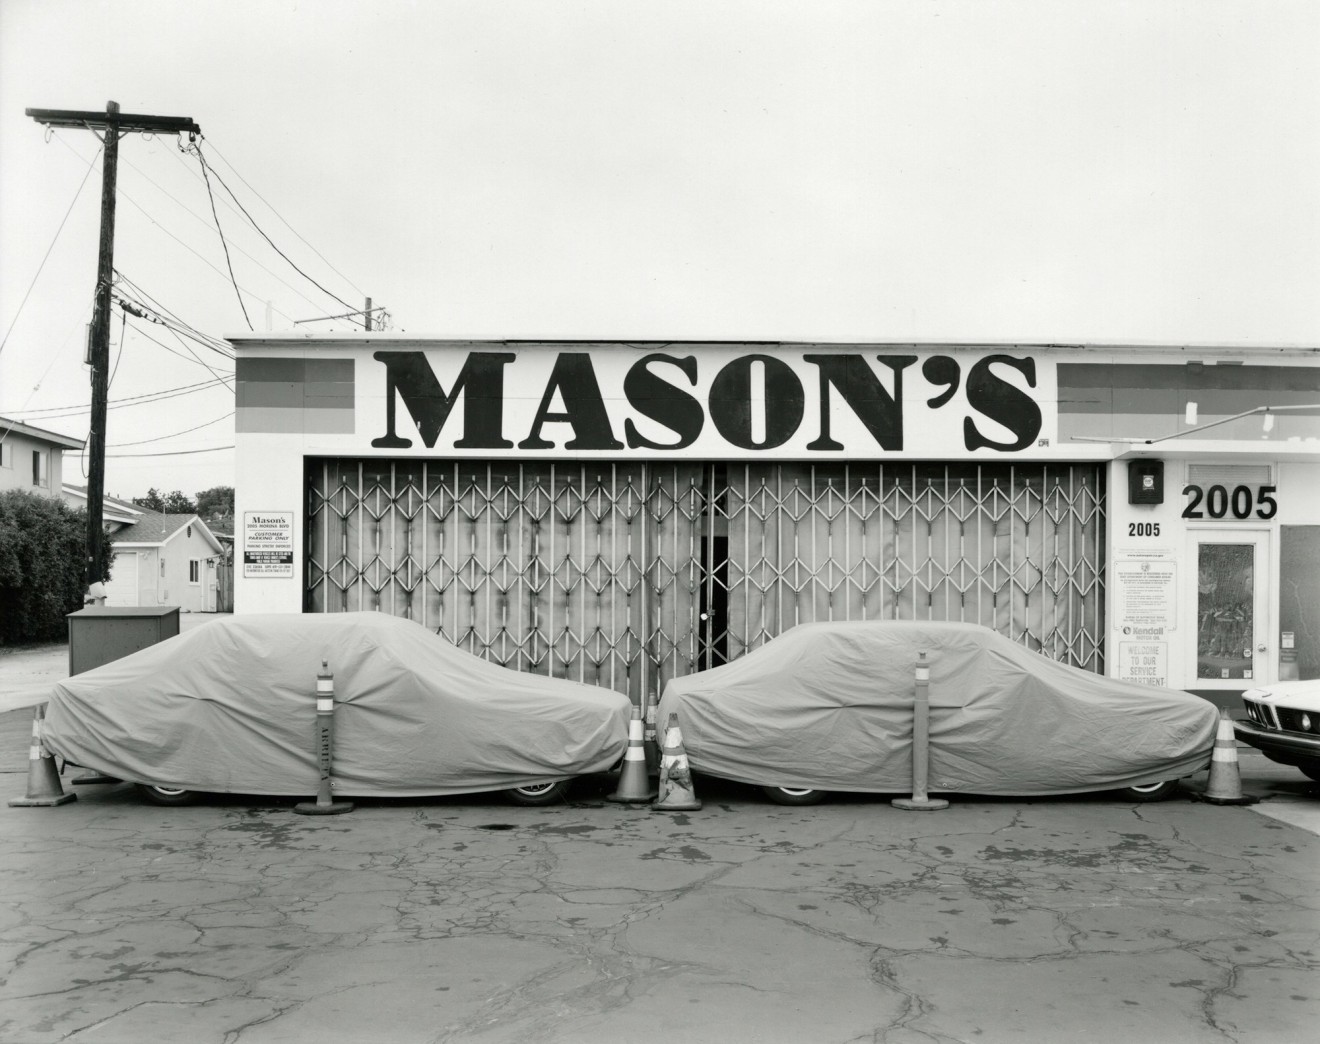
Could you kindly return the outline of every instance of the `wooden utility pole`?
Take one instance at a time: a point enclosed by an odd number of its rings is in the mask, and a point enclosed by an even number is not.
[[[108,101],[105,112],[37,109],[27,108],[26,115],[47,126],[102,131],[104,144],[101,219],[97,279],[90,351],[92,394],[92,409],[88,444],[89,458],[87,502],[88,518],[85,584],[100,581],[104,566],[101,552],[102,538],[109,357],[109,346],[118,146],[119,137],[130,132],[200,134],[200,127],[190,118],[120,113],[118,102]]]
[[[364,319],[364,327],[367,332],[373,330],[372,309],[372,299],[367,296],[365,300]]]

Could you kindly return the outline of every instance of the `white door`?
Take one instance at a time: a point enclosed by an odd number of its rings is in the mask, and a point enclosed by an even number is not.
[[[1195,638],[1187,643],[1189,683],[1186,688],[1243,690],[1273,680],[1272,627],[1269,617],[1269,531],[1206,529],[1190,531],[1192,575],[1195,585],[1190,600]]]
[[[139,557],[137,553],[120,551],[116,555],[111,568],[111,576],[106,585],[107,598],[106,606],[138,606],[138,573]]]

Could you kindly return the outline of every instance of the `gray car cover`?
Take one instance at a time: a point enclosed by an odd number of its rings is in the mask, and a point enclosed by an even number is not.
[[[661,728],[675,712],[692,768],[720,777],[757,784],[838,791],[911,792],[914,671],[919,652],[925,651],[930,669],[930,790],[995,795],[1041,795],[1106,790],[1178,778],[1208,765],[1217,730],[1218,712],[1210,702],[1185,692],[1116,681],[1051,660],[981,626],[950,623],[857,623],[799,625],[735,662],[669,681],[658,708]]]
[[[122,779],[203,791],[279,795],[314,795],[320,775],[313,754],[317,676],[324,659],[334,676],[334,776],[337,794],[396,796],[447,795],[543,783],[607,769],[625,752],[631,704],[625,695],[584,684],[506,669],[461,650],[416,623],[376,612],[321,615],[254,615],[218,620],[55,685],[47,710],[44,733],[49,749],[75,763]]]

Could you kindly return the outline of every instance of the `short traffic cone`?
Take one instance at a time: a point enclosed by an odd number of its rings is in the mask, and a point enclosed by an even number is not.
[[[684,750],[677,715],[670,712],[664,737],[659,782],[659,798],[652,806],[653,810],[668,811],[685,811],[701,809],[702,805],[695,795],[688,758]]]
[[[41,731],[45,708],[43,703],[37,707],[34,716],[29,761],[28,789],[25,798],[9,800],[9,807],[41,807],[58,806],[76,800],[77,794],[63,792],[53,756],[44,745]]]
[[[1209,778],[1205,792],[1193,795],[1199,800],[1220,805],[1244,805],[1256,803],[1260,798],[1250,795],[1245,795],[1242,790],[1236,747],[1236,738],[1230,715],[1226,708],[1221,708],[1218,730],[1210,767]]]
[[[645,760],[644,745],[644,728],[639,709],[634,705],[629,724],[629,740],[617,789],[613,794],[607,796],[607,800],[624,803],[638,803],[649,802],[655,798],[656,792],[651,788]]]

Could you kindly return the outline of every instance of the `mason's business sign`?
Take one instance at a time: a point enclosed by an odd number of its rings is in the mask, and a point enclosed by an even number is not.
[[[398,455],[575,457],[680,456],[723,458],[1001,457],[1052,446],[1057,436],[1057,397],[1054,364],[1017,351],[930,352],[747,345],[678,345],[662,351],[624,347],[534,346],[507,350],[501,344],[421,348],[360,344],[342,355],[302,359],[259,358],[239,360],[239,431],[321,433],[326,451]]]

